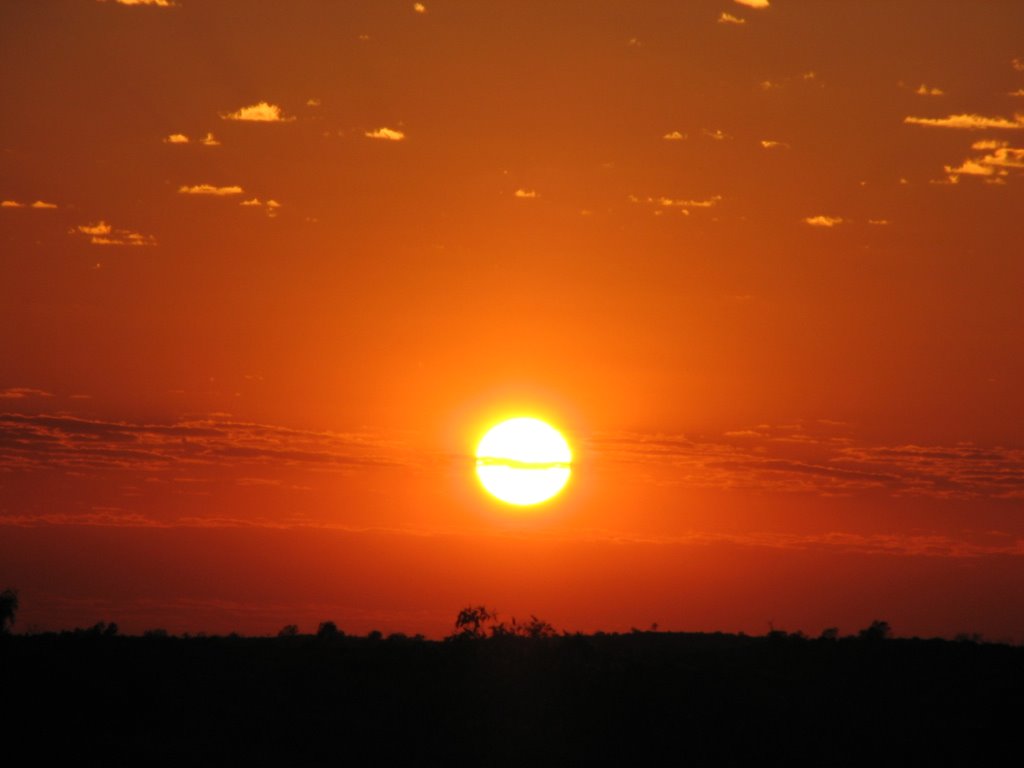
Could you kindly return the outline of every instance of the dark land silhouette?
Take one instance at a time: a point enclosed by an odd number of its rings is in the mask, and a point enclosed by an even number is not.
[[[992,764],[1003,749],[1017,754],[1024,711],[1024,648],[977,640],[895,639],[884,621],[845,637],[832,630],[815,639],[774,630],[765,636],[645,631],[588,635],[559,633],[540,619],[506,624],[480,605],[462,610],[451,637],[438,641],[400,635],[350,636],[327,620],[311,635],[286,625],[276,637],[175,637],[157,629],[140,636],[120,636],[115,625],[100,624],[82,631],[0,636],[0,674],[8,749],[20,743],[38,763],[47,757],[140,765],[233,765],[247,763],[293,765],[588,765],[601,764],[748,765],[781,763],[820,766]]]

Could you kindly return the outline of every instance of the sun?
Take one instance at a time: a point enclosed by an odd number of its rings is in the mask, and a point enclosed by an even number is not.
[[[484,488],[497,499],[516,506],[531,506],[549,500],[561,491],[568,481],[571,473],[572,452],[566,440],[557,429],[536,418],[522,417],[504,421],[491,428],[481,440],[476,449],[476,473]]]

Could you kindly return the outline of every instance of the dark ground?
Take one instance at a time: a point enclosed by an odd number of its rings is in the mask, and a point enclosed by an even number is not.
[[[1024,647],[936,640],[859,638],[812,640],[776,633],[769,637],[641,632],[623,635],[506,637],[438,642],[401,638],[326,637],[240,638],[123,637],[82,632],[0,637],[0,678],[6,751],[23,746],[34,764],[49,756],[92,763],[146,765],[328,764],[337,765],[582,765],[605,764],[749,765],[782,763],[820,766],[994,764],[1002,748],[1019,757],[1024,709]]]

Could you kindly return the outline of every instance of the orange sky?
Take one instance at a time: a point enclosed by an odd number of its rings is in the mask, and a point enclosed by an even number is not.
[[[275,632],[284,623],[444,634],[463,605],[486,602],[505,616],[535,613],[561,629],[767,630],[854,631],[881,617],[899,634],[953,635],[965,631],[1024,641],[1024,253],[1024,3],[810,1],[576,2],[253,2],[44,0],[0,5],[0,586],[21,590],[20,629],[56,629],[114,619],[126,630]],[[546,417],[565,431],[577,454],[572,483],[554,505],[515,516],[483,496],[473,475],[472,447],[488,424],[513,413]]]

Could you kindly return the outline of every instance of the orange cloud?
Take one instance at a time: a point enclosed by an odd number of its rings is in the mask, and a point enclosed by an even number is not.
[[[734,0],[735,3],[754,9],[763,9],[768,8],[770,4],[770,0]]]
[[[805,223],[813,227],[818,227],[831,228],[843,222],[845,220],[841,217],[824,215],[817,215],[812,217],[807,217],[803,219]]]
[[[538,195],[535,190],[528,190],[520,188],[515,190],[514,197],[521,199],[535,199]]]
[[[386,127],[382,127],[372,131],[364,132],[364,136],[374,139],[390,141],[401,141],[405,139],[405,133],[399,130],[393,129]]]
[[[215,138],[212,132],[207,132],[204,137],[200,139],[200,143],[205,146],[220,146],[221,142]]]
[[[937,87],[929,87],[922,83],[915,91],[916,95],[931,96],[939,96],[944,95],[944,91]]]
[[[742,25],[746,23],[746,19],[740,18],[724,11],[718,16],[717,22],[721,24],[727,24]]]
[[[190,141],[187,135],[179,133],[175,133],[169,135],[163,139],[164,143],[175,144],[186,144]]]
[[[69,231],[71,234],[88,236],[90,244],[104,246],[153,246],[157,244],[155,237],[124,229],[116,229],[106,222],[102,220],[94,224],[80,225]]]
[[[686,139],[687,135],[676,130],[670,132],[663,135],[662,138],[668,141],[681,141]]]
[[[36,200],[28,206],[30,208],[40,210],[40,209],[47,210],[59,208],[57,204],[43,201],[41,200]],[[12,200],[4,200],[0,202],[0,208],[23,208],[27,206],[19,201]]]
[[[766,149],[783,148],[788,148],[789,146],[787,143],[774,140],[761,140],[760,143],[761,147]]]
[[[52,393],[37,388],[21,387],[10,387],[0,391],[0,399],[23,399],[31,397],[44,397],[46,398],[53,397]]]
[[[422,14],[426,14],[427,10],[426,6],[421,2],[417,2],[413,4],[413,9],[415,13]]]
[[[178,188],[179,194],[200,195],[225,196],[240,194],[244,191],[242,187],[235,185],[217,187],[209,184],[200,184],[191,186],[184,185]]]
[[[1024,148],[1011,147],[1008,142],[992,140],[983,140],[972,143],[972,149],[987,152],[983,155],[966,159],[958,166],[943,166],[947,175],[946,182],[954,184],[958,183],[961,175],[981,177],[988,183],[1005,183],[1005,178],[1015,171],[1024,170]]]
[[[242,201],[239,205],[244,207],[263,208],[268,216],[272,218],[276,216],[281,205],[280,203],[273,199],[268,199],[265,203],[258,198],[253,198],[248,200]]]
[[[908,124],[968,130],[998,129],[1007,130],[1019,130],[1024,129],[1024,115],[1016,114],[1012,120],[1004,117],[988,117],[976,114],[962,113],[942,118],[926,118],[909,116],[904,118],[904,123]]]
[[[222,119],[226,120],[256,122],[288,122],[293,121],[295,117],[285,117],[280,107],[269,103],[264,100],[256,104],[243,107],[233,112],[221,115]]]
[[[126,6],[145,6],[165,8],[175,7],[176,4],[170,0],[114,0],[115,4]],[[105,2],[107,0],[98,0],[101,2]]]

